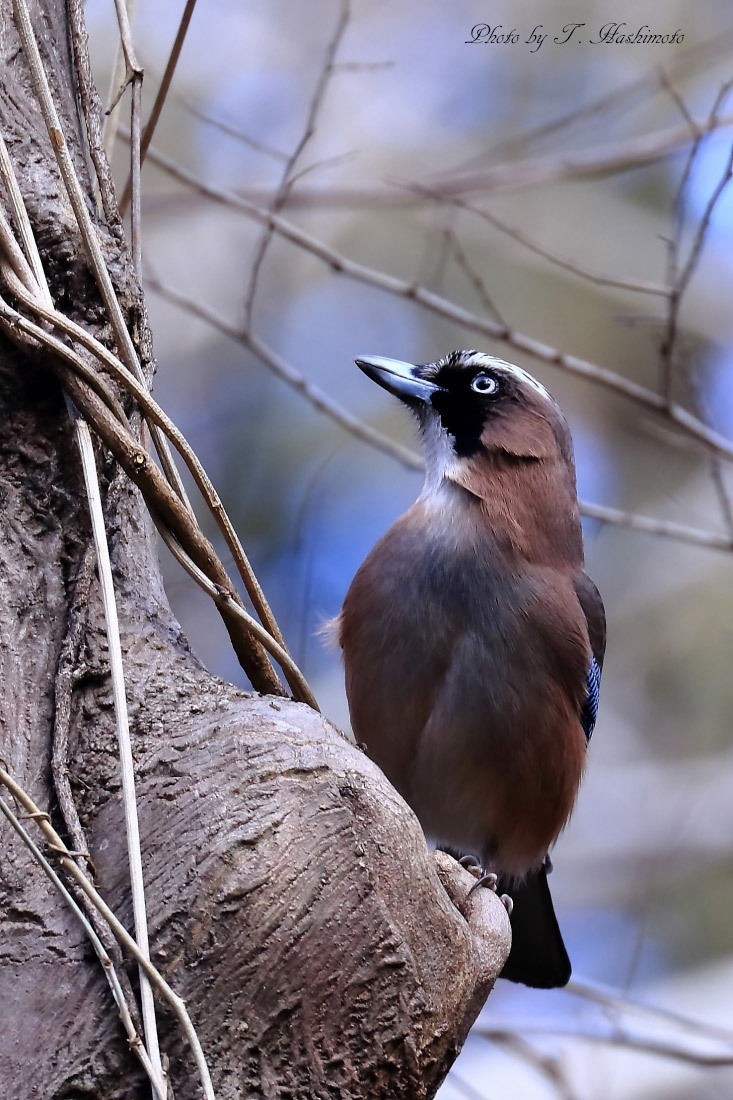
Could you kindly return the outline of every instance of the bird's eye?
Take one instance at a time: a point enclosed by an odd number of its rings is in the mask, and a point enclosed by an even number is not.
[[[495,378],[488,374],[480,373],[471,381],[471,389],[476,392],[482,395],[491,395],[498,391],[498,383]]]

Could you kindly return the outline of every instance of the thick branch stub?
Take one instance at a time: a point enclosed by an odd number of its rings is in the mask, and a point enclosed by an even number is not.
[[[188,1004],[211,1066],[218,1100],[286,1096],[340,1100],[427,1100],[437,1090],[503,965],[510,946],[509,922],[501,902],[487,890],[469,900],[468,922],[452,902],[441,880],[464,899],[475,879],[446,856],[438,874],[416,818],[373,763],[309,707],[281,700],[199,698],[207,712],[193,717],[141,760],[141,829],[144,837],[171,836],[187,858],[173,861],[154,843],[145,855],[152,891],[150,909],[160,920],[151,930],[159,964]],[[125,910],[115,803],[106,801],[96,816],[92,835],[107,839],[103,850],[91,852],[101,876]],[[173,1057],[171,1073],[179,1100],[186,1098],[183,1044],[173,1032],[162,1041]]]

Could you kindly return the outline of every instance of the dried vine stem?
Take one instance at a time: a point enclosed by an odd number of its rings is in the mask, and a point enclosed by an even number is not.
[[[127,1037],[128,1045],[140,1062],[153,1087],[157,1100],[167,1100],[167,1087],[163,1078],[153,1066],[145,1046],[137,1032],[131,1017],[114,963],[89,920],[36,844],[3,798],[0,798],[0,810],[58,891],[62,896],[85,931],[99,960],[117,1006],[121,1022]]]
[[[76,379],[76,373],[85,379],[89,369],[76,352],[57,338],[26,318],[0,299],[0,327],[16,342],[31,338],[55,354],[42,359],[40,364],[57,372],[79,408],[128,475],[140,489],[162,534],[169,534],[182,545],[206,580],[205,588],[214,599],[232,639],[235,651],[244,667],[251,648],[245,645],[253,636],[280,664],[295,698],[318,710],[318,705],[304,678],[288,653],[262,626],[245,611],[219,558],[211,545],[158,469],[149,459],[134,437],[87,386]],[[270,689],[271,693],[282,695],[283,690],[278,680]],[[141,400],[152,402],[149,395]]]
[[[78,662],[82,640],[87,621],[85,611],[88,604],[95,560],[94,548],[90,542],[84,550],[73,585],[68,622],[55,672],[51,766],[54,786],[60,810],[73,846],[80,854],[76,859],[81,871],[88,865],[90,878],[94,877],[94,868],[88,850],[88,845],[71,788],[69,762],[69,733],[71,721],[72,695],[78,674]],[[138,1013],[135,997],[117,944],[108,927],[93,907],[83,898],[88,910],[88,916],[97,935],[119,968],[119,981],[130,1013]]]
[[[117,298],[86,203],[84,194],[73,164],[40,55],[26,0],[14,0],[15,18],[37,98],[49,135],[64,186],[66,190],[90,260],[92,271],[110,320],[121,357],[127,367],[143,384],[147,383]],[[184,487],[164,439],[157,428],[153,427],[151,434],[167,477],[186,506],[190,508]]]
[[[125,76],[127,64],[123,47],[123,34],[121,30],[118,38],[115,57],[108,94],[108,107],[102,136],[104,149],[107,160],[111,161],[115,143],[119,121],[121,96],[119,90]],[[120,16],[118,8],[118,23],[121,17],[126,21],[128,29],[133,23],[137,7],[137,0],[126,0],[124,16]]]
[[[205,1100],[216,1100],[206,1060],[196,1032],[183,1001],[168,984],[155,966],[142,953],[133,939],[94,887],[74,862],[69,850],[51,824],[49,815],[41,811],[26,792],[15,782],[5,768],[0,764],[0,781],[40,828],[66,874],[75,882],[108,924],[118,942],[126,949],[145,972],[151,983],[169,1005],[181,1025],[191,1047],[203,1087]]]
[[[150,117],[144,129],[140,143],[137,169],[139,178],[139,169],[144,161],[168,93],[197,0],[187,0],[178,29],[151,113]],[[131,197],[134,201],[134,190],[135,178],[133,165],[119,204],[120,215],[124,216]],[[119,10],[122,0],[114,0]]]
[[[96,174],[95,194],[99,195],[105,220],[112,233],[119,237],[122,231],[116,204],[114,184],[109,162],[105,152],[101,102],[93,76],[88,47],[88,36],[84,19],[83,0],[67,0],[71,43],[89,152]]]
[[[67,402],[69,414],[73,424],[80,455],[89,509],[104,610],[118,747],[130,877],[136,939],[142,953],[149,958],[146,902],[138,819],[134,769],[125,686],[124,667],[115,593],[100,490],[92,439],[88,424],[78,416],[75,408]],[[53,302],[28,215],[9,159],[0,166],[6,188],[12,193],[13,210],[19,225],[36,282],[36,293],[39,307],[52,312]],[[140,996],[145,1035],[153,1067],[157,1077],[164,1076],[161,1062],[154,999],[145,972],[140,971]],[[27,287],[12,271],[5,275],[16,282],[20,294],[28,295]]]
[[[125,688],[124,667],[116,600],[102,504],[92,441],[88,426],[77,419],[85,485],[89,502],[105,619],[118,742],[125,823],[136,941],[142,955],[148,959],[150,955],[144,882],[135,783],[135,776]],[[151,1060],[157,1075],[163,1075],[152,990],[145,971],[140,969],[140,995],[144,1029]]]
[[[147,420],[160,428],[178,451],[192,475],[223,536],[247,591],[264,626],[281,647],[285,648],[281,633],[230,519],[216,490],[199,459],[184,436],[158,404],[147,389],[131,376],[119,359],[83,328],[56,310],[45,307],[26,291],[24,285],[6,271],[5,279],[14,295],[40,318],[62,331],[92,354],[136,400]],[[110,403],[109,389],[105,392],[96,391],[117,415],[123,426],[129,427],[119,408]],[[96,389],[102,380],[88,367],[83,378]],[[78,373],[85,372],[82,366]]]
[[[26,0],[15,0],[16,18],[42,112],[51,138],[58,165],[88,252],[96,280],[109,315],[124,364],[143,385],[147,384],[119,305],[84,198],[61,128],[30,21]],[[244,665],[257,690],[281,693],[280,685],[266,655],[256,642],[249,642],[245,635],[239,639],[238,654]],[[178,472],[173,461],[164,435],[156,424],[151,424],[150,429],[167,478],[189,512],[193,513]],[[253,585],[250,594],[258,612],[276,637],[280,636],[269,608],[258,585]]]
[[[730,460],[733,456],[733,443],[713,430],[681,406],[667,403],[663,396],[615,372],[579,357],[564,353],[548,344],[487,318],[476,315],[420,285],[376,270],[348,258],[276,214],[272,214],[235,194],[205,183],[161,153],[151,148],[148,157],[166,173],[217,202],[239,211],[246,216],[265,223],[270,223],[280,236],[320,259],[334,271],[359,282],[374,286],[394,295],[408,299],[436,314],[515,349],[536,359],[556,366],[571,374],[601,385],[665,416],[687,434],[701,441],[712,451]]]

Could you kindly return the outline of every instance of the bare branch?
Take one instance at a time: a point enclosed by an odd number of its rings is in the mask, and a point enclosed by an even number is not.
[[[719,500],[722,515],[732,539],[733,537],[733,501],[727,485],[725,481],[724,472],[721,463],[714,458],[711,463],[711,474],[713,483]]]
[[[553,347],[513,329],[508,328],[488,318],[480,317],[419,285],[376,270],[351,260],[277,215],[263,210],[237,195],[205,183],[159,152],[151,149],[149,155],[151,160],[168,174],[212,199],[273,227],[283,238],[319,258],[334,271],[357,281],[378,287],[389,293],[411,300],[434,313],[514,348],[534,358],[561,368],[567,372],[606,387],[666,416],[685,432],[703,442],[714,452],[729,459],[733,457],[733,444],[679,405],[668,405],[664,397],[629,379],[582,358],[564,353]]]
[[[537,1071],[556,1091],[561,1100],[574,1100],[574,1095],[570,1087],[560,1058],[556,1055],[548,1054],[538,1049],[520,1034],[507,1031],[503,1036],[497,1033],[491,1041],[505,1048]]]
[[[639,514],[626,512],[613,508],[583,501],[581,505],[581,512],[585,516],[618,526],[700,546],[727,551],[733,550],[733,534],[724,535],[709,532],[673,522],[654,519]]]
[[[289,155],[282,151],[251,137],[241,129],[203,109],[176,89],[170,89],[169,96],[181,105],[184,110],[200,121],[257,152],[270,157],[281,162],[287,162]],[[156,79],[148,66],[146,70],[149,79]]]
[[[611,175],[637,168],[672,155],[689,144],[691,138],[690,125],[686,122],[680,125],[581,151],[533,158],[511,164],[501,164],[480,172],[442,175],[426,181],[426,185],[447,197],[468,193],[489,192],[540,186],[565,180]],[[733,114],[718,120],[715,129],[733,125]],[[704,130],[706,122],[693,120],[698,131]]]
[[[598,983],[583,979],[572,978],[566,989],[568,993],[596,1003],[614,1012],[632,1013],[648,1016],[674,1024],[684,1030],[727,1042],[731,1042],[731,1034],[729,1029],[696,1020],[679,1012],[647,1003],[631,996],[627,993],[621,994]]]

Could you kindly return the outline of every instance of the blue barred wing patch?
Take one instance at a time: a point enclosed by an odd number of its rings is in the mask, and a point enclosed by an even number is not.
[[[589,742],[596,723],[599,702],[601,675],[601,671],[595,658],[593,655],[587,674],[587,693],[581,712],[581,723],[586,736],[587,743]]]

